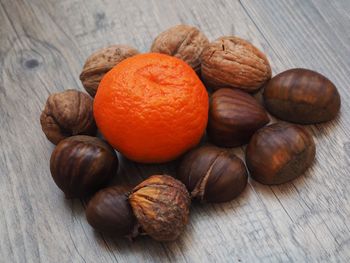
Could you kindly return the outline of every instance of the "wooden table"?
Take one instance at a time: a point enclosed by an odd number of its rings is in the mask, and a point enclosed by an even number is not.
[[[350,94],[350,1],[346,0],[282,0],[207,0],[147,0],[0,0],[0,209],[0,262],[233,262],[308,262],[325,261],[350,262]],[[292,182],[279,186],[267,187],[251,180],[243,194],[232,202],[215,205],[193,205],[189,227],[178,241],[170,243],[158,243],[146,237],[138,238],[132,244],[123,239],[114,239],[94,232],[86,222],[83,205],[80,200],[67,201],[51,179],[49,168],[49,158],[54,146],[48,142],[41,131],[39,116],[49,94],[69,88],[83,89],[78,77],[85,59],[93,51],[109,44],[123,43],[132,45],[147,53],[154,37],[164,29],[179,23],[187,23],[200,27],[212,40],[222,35],[237,35],[250,41],[267,53],[275,74],[292,67],[311,68],[328,76],[338,86],[342,99],[341,116],[329,123],[306,127],[313,133],[317,146],[317,158],[312,168],[305,174]],[[149,166],[136,164],[123,159],[120,174],[144,177],[153,173],[174,172],[174,165]],[[244,148],[238,148],[237,152],[242,155]]]

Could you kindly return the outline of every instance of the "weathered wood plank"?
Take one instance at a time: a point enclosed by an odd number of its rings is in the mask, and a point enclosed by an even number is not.
[[[313,68],[330,77],[339,88],[344,102],[350,100],[347,88],[350,79],[348,58],[350,54],[349,17],[350,5],[348,1],[246,1],[154,0],[150,1],[76,0],[49,1],[39,0],[0,0],[0,169],[0,205],[3,215],[0,220],[0,256],[8,262],[210,262],[332,261],[349,261],[350,235],[348,218],[350,214],[349,198],[350,148],[349,132],[350,104],[343,103],[341,115],[337,120],[325,125],[309,126],[316,138],[318,150],[316,162],[306,175],[286,185],[275,187],[265,187],[251,180],[243,195],[230,203],[218,205],[193,205],[191,221],[185,234],[176,242],[161,244],[143,237],[130,244],[124,239],[115,239],[95,233],[86,222],[81,201],[65,201],[62,195],[50,178],[48,163],[53,146],[47,141],[41,132],[39,121],[40,112],[49,93],[69,88],[82,89],[78,76],[85,58],[95,49],[114,43],[132,44],[143,52],[147,51],[154,37],[162,30],[179,23],[186,23],[198,26],[212,39],[224,34],[236,34],[251,41],[266,52],[276,73],[288,68],[298,66]],[[144,177],[152,173],[164,172],[174,174],[176,164],[151,166],[135,164],[123,159],[119,175]],[[244,149],[234,149],[242,157]]]
[[[303,257],[308,260],[338,260],[344,262],[349,260],[349,223],[346,219],[349,215],[349,193],[348,189],[350,169],[349,162],[349,153],[347,147],[349,143],[349,104],[345,102],[350,99],[348,94],[349,72],[349,62],[347,58],[350,54],[348,31],[350,20],[345,10],[350,10],[350,3],[346,1],[291,1],[243,1],[242,4],[245,10],[254,21],[260,31],[268,40],[269,44],[278,57],[285,58],[281,61],[284,65],[280,71],[292,66],[311,68],[323,73],[335,82],[339,89],[343,100],[341,115],[338,119],[330,123],[317,125],[312,127],[317,143],[317,160],[309,173],[293,182],[294,189],[288,185],[272,188],[281,204],[288,212],[294,225],[290,227],[292,237],[299,246],[303,248]],[[286,198],[287,192],[291,192],[298,197],[297,201]]]

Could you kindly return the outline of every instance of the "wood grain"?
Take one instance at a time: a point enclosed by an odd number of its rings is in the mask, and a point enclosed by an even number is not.
[[[2,212],[0,219],[0,261],[9,262],[322,262],[350,262],[350,122],[349,86],[350,80],[350,2],[346,0],[273,1],[247,0],[238,1],[220,0],[213,1],[187,0],[89,0],[0,0],[0,201]],[[232,202],[218,205],[193,205],[190,225],[178,241],[170,243],[158,243],[144,236],[131,243],[122,239],[116,239],[94,232],[85,220],[83,204],[79,201],[66,201],[52,180],[49,171],[49,159],[53,147],[41,132],[39,116],[49,93],[71,88],[83,90],[78,77],[85,59],[92,51],[110,44],[129,44],[144,52],[148,51],[155,36],[164,29],[179,23],[187,23],[200,27],[211,40],[223,35],[233,34],[246,39],[265,51],[271,63],[274,74],[292,67],[304,67],[313,69],[328,76],[339,89],[343,102],[340,116],[332,122],[308,127],[315,137],[318,155],[313,166],[304,176],[282,186],[267,187],[251,180],[243,194]],[[139,165],[122,158],[119,176],[139,180],[153,173],[175,173],[176,163],[165,165]],[[242,158],[244,148],[233,149]]]

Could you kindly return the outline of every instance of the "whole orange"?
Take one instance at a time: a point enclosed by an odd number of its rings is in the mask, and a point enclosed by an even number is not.
[[[128,158],[135,161],[146,163],[157,163],[169,161],[174,159],[196,145],[200,140],[206,128],[208,117],[208,95],[204,86],[192,68],[181,60],[167,55],[154,53],[147,53],[138,55],[125,59],[106,74],[100,83],[94,102],[94,116],[98,127],[105,138],[112,146]]]

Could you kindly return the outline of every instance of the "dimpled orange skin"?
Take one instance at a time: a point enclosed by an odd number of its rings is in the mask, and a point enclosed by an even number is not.
[[[145,163],[160,163],[173,160],[191,148],[198,144],[206,128],[208,117],[208,94],[204,86],[192,68],[181,60],[167,55],[154,53],[147,53],[134,56],[124,60],[107,73],[100,83],[94,102],[94,116],[98,127],[105,138],[112,146],[128,158],[135,161]]]

